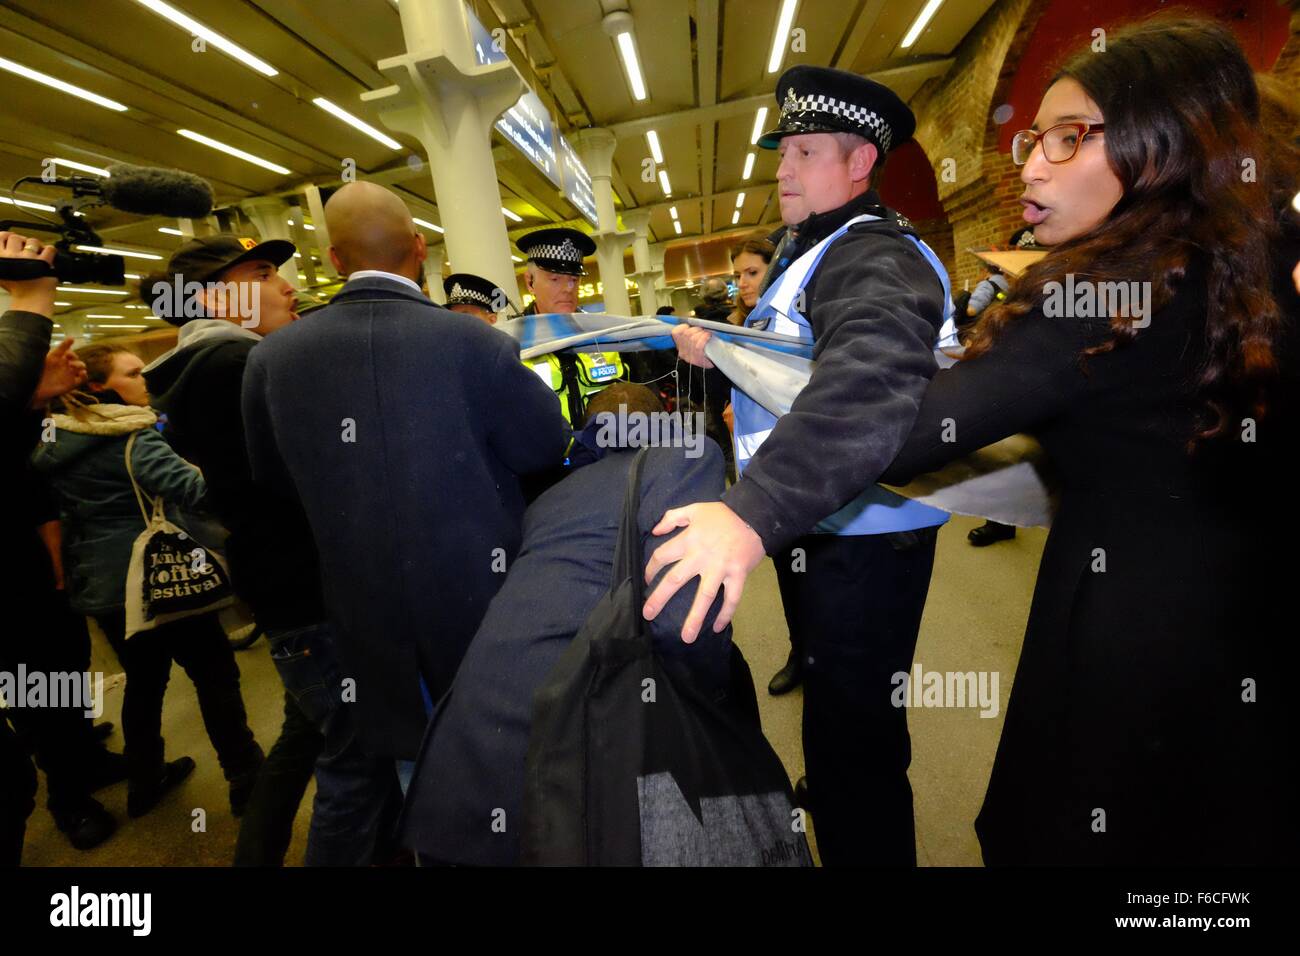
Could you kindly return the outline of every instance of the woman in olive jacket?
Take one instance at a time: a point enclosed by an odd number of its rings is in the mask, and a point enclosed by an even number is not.
[[[173,660],[180,664],[195,684],[204,723],[231,788],[232,811],[242,813],[263,755],[248,726],[233,652],[215,612],[177,620],[128,637],[125,633],[124,596],[132,546],[146,526],[126,465],[127,442],[132,435],[131,470],[147,501],[162,496],[171,519],[209,547],[217,542],[203,532],[205,522],[188,513],[202,506],[207,492],[201,473],[174,453],[158,431],[140,373],[144,363],[126,348],[104,345],[79,350],[78,355],[87,365],[88,390],[73,394],[53,418],[54,440],[39,445],[32,463],[49,477],[59,497],[66,583],[72,607],[96,619],[118,655],[127,676],[122,719],[129,773],[128,814],[136,818],[151,809],[166,791],[184,779],[195,766],[189,756],[165,763],[161,723],[163,700]]]
[[[1295,861],[1297,740],[1291,696],[1296,629],[1282,624],[1283,571],[1268,544],[1294,548],[1294,504],[1269,501],[1272,467],[1295,442],[1288,332],[1300,311],[1287,275],[1298,250],[1275,211],[1294,189],[1294,145],[1270,143],[1256,83],[1230,32],[1206,22],[1157,19],[1111,37],[1105,55],[1086,53],[1064,67],[1044,96],[1033,130],[1018,134],[1012,157],[1023,165],[1025,217],[1051,253],[1019,279],[1009,298],[982,318],[965,360],[933,377],[909,440],[881,480],[896,484],[1019,431],[1036,435],[1063,478],[1062,498],[1046,544],[999,747],[977,829],[987,864],[1221,864]],[[1131,296],[1129,317],[1089,306],[1104,282],[1122,282]],[[1242,178],[1243,159],[1258,165],[1256,177]]]

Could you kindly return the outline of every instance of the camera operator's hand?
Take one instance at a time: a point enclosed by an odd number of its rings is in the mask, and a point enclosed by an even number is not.
[[[63,395],[83,383],[86,378],[86,366],[71,350],[74,340],[70,338],[66,338],[46,355],[42,374],[30,403],[31,408],[38,409],[44,406],[50,399]]]
[[[12,297],[9,308],[39,314],[49,318],[53,317],[55,289],[59,281],[55,276],[19,281],[9,280],[0,280],[0,288],[4,288]],[[44,245],[38,240],[23,236],[17,233],[0,231],[0,259],[40,259],[53,266],[55,249],[52,245]]]

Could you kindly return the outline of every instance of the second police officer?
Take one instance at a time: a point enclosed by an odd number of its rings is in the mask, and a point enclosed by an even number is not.
[[[583,260],[596,252],[595,243],[586,235],[576,229],[557,227],[537,230],[521,237],[516,244],[528,259],[525,274],[526,288],[536,299],[524,310],[527,315],[565,314],[578,312],[578,279],[586,275]],[[551,354],[526,363],[550,386],[560,399],[563,415],[575,427],[581,427],[588,398],[617,379],[626,377],[626,367],[617,352]]]

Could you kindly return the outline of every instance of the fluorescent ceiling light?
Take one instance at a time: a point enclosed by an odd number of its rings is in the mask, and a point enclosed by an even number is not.
[[[138,274],[132,273],[124,273],[124,278],[138,280],[142,278],[142,276]]]
[[[211,138],[187,129],[178,129],[177,133],[182,136],[228,154],[282,175],[289,175],[291,170]]]
[[[647,91],[638,58],[634,40],[630,31],[618,34],[616,40],[628,80],[635,100],[642,101],[647,98]]]
[[[62,286],[56,286],[57,291],[73,293],[110,295],[128,295],[128,290],[108,289],[102,289],[82,287]]]
[[[756,154],[751,151],[746,158],[742,178],[746,180],[750,178],[752,174],[756,158]]]
[[[275,76],[278,72],[275,68],[242,48],[227,38],[161,0],[136,0],[142,5],[195,36],[204,40],[228,55],[267,77]]]
[[[511,258],[515,262],[522,262],[525,260],[519,256],[512,254]]]
[[[67,93],[89,101],[106,108],[121,112],[128,110],[125,105],[38,71],[29,68],[0,56],[0,68]]]
[[[15,205],[21,207],[34,209],[51,212],[55,211],[55,207],[50,205],[23,200],[0,196],[0,203]]]
[[[648,130],[645,135],[653,159],[656,164],[662,164],[664,160],[656,130]]]
[[[678,214],[676,205],[669,208],[670,217],[674,220],[678,220]]]
[[[502,214],[511,220],[518,223],[523,221],[522,217],[506,207],[502,206],[501,210]]]
[[[671,196],[671,188],[667,172],[664,168],[659,170],[658,177],[665,196]]]
[[[158,227],[158,232],[175,236],[183,236],[184,234],[181,230],[169,227]]]
[[[306,223],[303,224],[303,229],[309,231],[314,231],[315,229],[314,225]]]
[[[96,314],[92,313],[86,315],[85,318],[110,319],[121,319],[125,317],[117,314]]]
[[[673,225],[675,229],[676,234],[681,235],[682,233],[682,227],[680,221],[674,221]]]
[[[295,258],[302,258],[302,254],[298,252],[295,252],[294,255]]]
[[[741,192],[737,195],[736,204],[736,208],[738,209],[742,208],[745,200],[745,192]]]
[[[149,327],[147,325],[133,324],[98,324],[96,328],[103,329],[143,330]]]
[[[413,217],[413,222],[417,225],[441,234],[445,232],[445,231],[442,227],[417,217]]]
[[[900,47],[904,49],[911,47],[942,4],[943,0],[928,0],[926,5],[919,14],[901,42]]]
[[[738,223],[740,218],[740,211],[736,210],[733,214],[732,221],[733,226]]]
[[[103,247],[84,245],[77,245],[75,248],[80,251],[117,255],[134,258],[139,258],[153,260],[162,260],[163,256],[155,254],[134,251],[114,248]]]
[[[757,144],[759,138],[764,131],[766,120],[768,113],[768,107],[764,106],[757,110],[751,135],[751,145]]]
[[[773,40],[773,44],[767,67],[767,73],[775,73],[780,67],[788,41],[790,31],[793,21],[798,0],[783,0]]]
[[[50,158],[48,162],[95,175],[106,178],[111,177],[107,169],[96,167],[70,160],[56,157],[57,158]]]
[[[141,310],[146,310],[150,307],[144,305],[131,304],[123,306],[128,309]]]
[[[72,303],[61,301],[55,301],[53,304],[57,306],[67,307],[72,305]],[[56,325],[55,327],[60,327]]]
[[[317,97],[312,101],[315,105],[338,118],[391,149],[396,150],[401,149],[401,144],[394,139],[361,119],[322,97]]]

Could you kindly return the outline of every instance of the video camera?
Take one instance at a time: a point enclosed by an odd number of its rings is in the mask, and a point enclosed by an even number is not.
[[[61,282],[124,285],[124,264],[123,256],[75,251],[78,246],[103,246],[103,242],[93,228],[78,215],[88,208],[105,205],[138,215],[199,218],[210,214],[214,200],[211,186],[202,178],[177,170],[117,164],[108,167],[106,179],[79,176],[63,178],[25,177],[14,184],[15,188],[25,182],[40,182],[70,189],[73,196],[55,210],[61,222],[45,220],[0,220],[0,230],[58,233],[53,267],[42,260],[0,258],[0,279],[21,281],[55,275]]]

